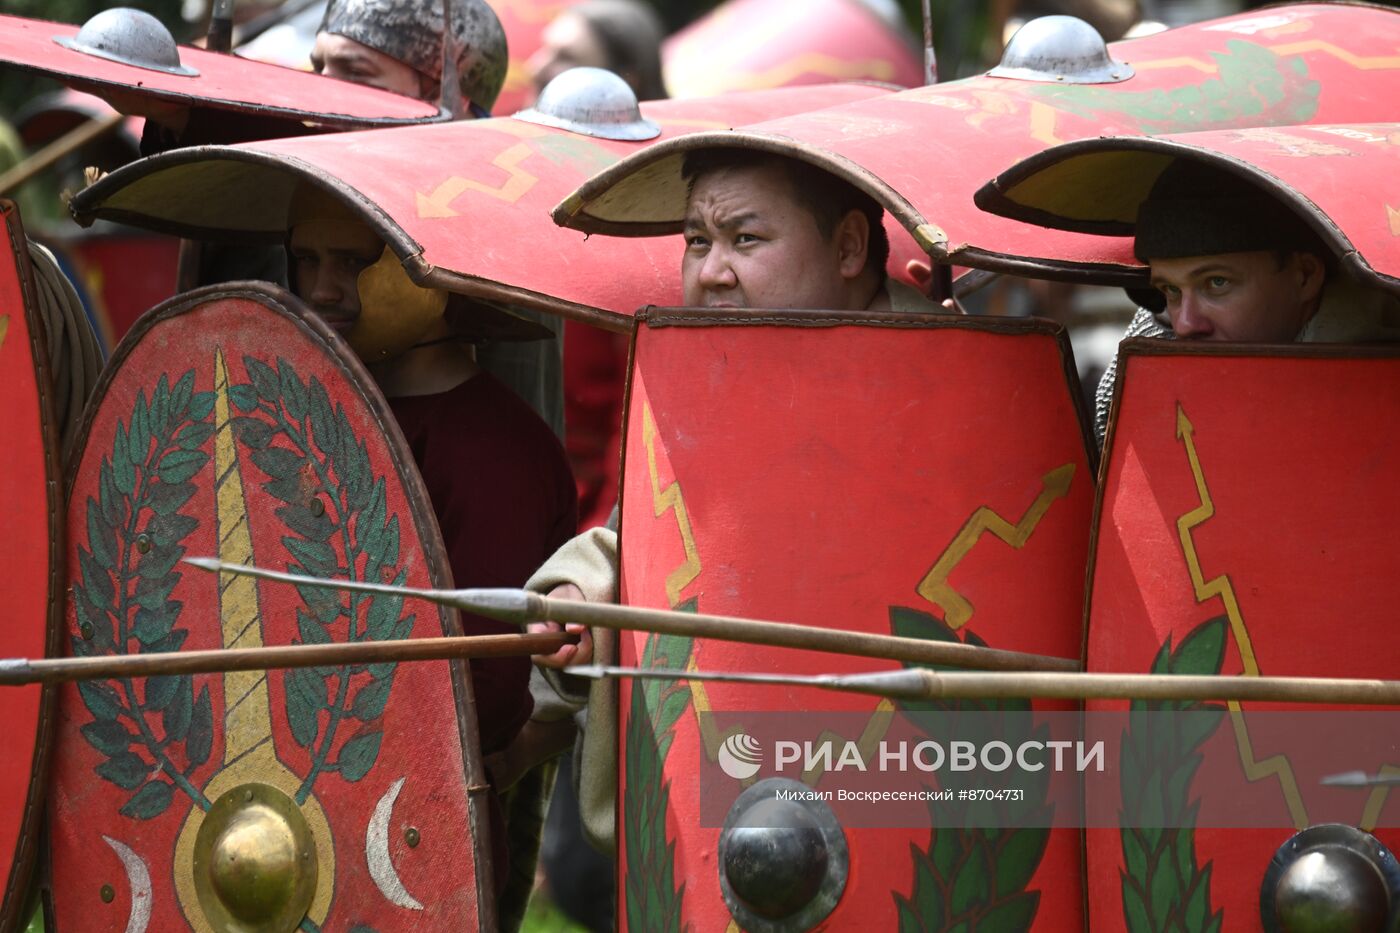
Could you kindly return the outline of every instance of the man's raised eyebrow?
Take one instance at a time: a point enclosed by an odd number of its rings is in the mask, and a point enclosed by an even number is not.
[[[722,229],[732,229],[748,223],[759,221],[762,218],[758,212],[750,211],[725,216],[717,219],[716,226]]]

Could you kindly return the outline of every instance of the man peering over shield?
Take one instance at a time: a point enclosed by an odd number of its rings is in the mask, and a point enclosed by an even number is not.
[[[310,59],[316,72],[433,102],[451,100],[442,91],[444,25],[443,0],[334,0],[328,5]],[[488,117],[504,83],[508,61],[506,38],[496,13],[482,0],[448,0],[451,34],[449,41],[460,83],[458,118]],[[562,323],[550,317],[526,315],[530,320],[548,327],[556,337],[554,343],[505,344],[483,348],[480,363],[535,409],[558,434],[563,435],[562,390]]]
[[[413,284],[388,246],[346,206],[315,186],[303,184],[293,195],[288,212],[288,263],[292,290],[347,339],[383,392],[420,470],[442,533],[456,586],[515,587],[575,532],[575,488],[560,442],[534,412],[476,362],[472,341],[485,338],[526,339],[542,337],[541,328],[494,309]],[[484,755],[504,749],[531,714],[530,663],[523,657],[471,662]],[[492,793],[492,838],[498,894],[508,877],[500,803]],[[463,616],[465,634],[509,633],[514,627],[474,616]]]
[[[685,249],[682,260],[683,301],[694,308],[819,309],[841,311],[933,312],[938,307],[913,288],[886,275],[889,246],[880,205],[871,196],[824,169],[780,154],[716,146],[687,154],[682,170],[688,192],[684,226]],[[539,667],[534,688],[539,710],[497,766],[505,773],[516,773],[558,752],[547,723],[588,707],[587,725],[582,738],[583,757],[575,772],[580,791],[581,816],[590,839],[605,852],[614,849],[615,766],[616,722],[611,713],[594,713],[589,684],[568,676],[567,667],[595,662],[611,663],[618,647],[613,632],[599,632],[596,645],[589,629],[571,624],[564,629],[581,635],[579,643],[535,660]],[[606,526],[589,530],[570,541],[533,575],[526,587],[556,598],[615,603],[618,589],[616,509]],[[910,275],[926,280],[929,267],[911,263]],[[530,631],[559,631],[557,623],[534,623]]]
[[[1362,343],[1400,340],[1400,299],[1357,283],[1339,271],[1332,252],[1305,221],[1284,203],[1240,177],[1202,162],[1179,158],[1162,171],[1136,213],[1134,252],[1149,268],[1152,293],[1147,295],[1124,336],[1248,343]],[[1102,444],[1116,375],[1116,358],[1103,375],[1096,397],[1096,434]]]
[[[442,0],[403,2],[384,0],[334,0],[327,6],[310,58],[315,72],[432,102],[443,99],[441,83],[444,69],[444,21]],[[454,116],[488,116],[505,80],[508,62],[506,36],[497,16],[483,0],[449,0],[452,37],[448,40],[460,86],[460,104]]]

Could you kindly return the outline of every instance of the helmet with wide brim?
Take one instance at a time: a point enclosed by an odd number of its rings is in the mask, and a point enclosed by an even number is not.
[[[1158,138],[1108,138],[1071,143],[1042,152],[1011,167],[976,192],[976,202],[982,209],[1040,227],[1117,236],[1130,244],[1139,210],[1161,173],[1177,159],[1205,163],[1237,176],[1273,196],[1300,216],[1354,277],[1400,293],[1400,212],[1386,202],[1390,181],[1400,174],[1400,123],[1335,125],[1276,127],[1182,134]],[[1036,261],[1054,263],[1057,257],[1042,250]]]

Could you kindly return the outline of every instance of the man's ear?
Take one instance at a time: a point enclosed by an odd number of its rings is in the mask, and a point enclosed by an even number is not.
[[[1326,268],[1322,258],[1311,252],[1300,251],[1293,254],[1295,266],[1299,273],[1299,293],[1303,302],[1308,303],[1319,299],[1326,275]]]
[[[834,232],[834,239],[838,250],[839,268],[842,277],[849,280],[858,278],[865,270],[869,248],[870,234],[870,224],[865,214],[853,208],[839,222]]]

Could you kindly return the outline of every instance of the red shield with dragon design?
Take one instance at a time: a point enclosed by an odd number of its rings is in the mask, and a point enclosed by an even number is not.
[[[1395,676],[1388,592],[1394,585],[1393,530],[1400,517],[1400,492],[1393,480],[1400,463],[1392,426],[1400,422],[1400,352],[1388,348],[1297,347],[1256,350],[1137,339],[1123,344],[1115,410],[1109,429],[1092,566],[1087,658],[1090,671],[1388,678]],[[1358,735],[1340,757],[1268,731],[1268,712],[1300,707],[1236,702],[1196,706],[1189,729],[1178,715],[1170,737],[1149,716],[1132,716],[1118,769],[1124,828],[1088,831],[1089,917],[1094,928],[1270,930],[1261,920],[1261,887],[1276,851],[1297,831],[1317,822],[1342,822],[1374,832],[1393,851],[1400,839],[1394,807],[1385,786],[1363,790],[1319,786],[1327,774],[1358,768],[1390,774],[1400,763],[1388,741]],[[1238,812],[1201,818],[1222,794],[1268,816],[1269,823]],[[1180,711],[1189,704],[1133,702],[1132,711]],[[1156,829],[1151,816],[1186,815],[1167,829]],[[1094,703],[1093,709],[1124,710],[1128,703]]]
[[[0,384],[4,391],[4,404],[0,406],[0,437],[5,439],[5,461],[0,473],[0,511],[7,531],[0,539],[0,565],[5,568],[0,597],[5,607],[5,621],[0,627],[0,656],[38,657],[51,651],[62,604],[62,515],[57,480],[59,474],[57,432],[48,403],[49,379],[41,325],[37,312],[26,240],[15,203],[0,200],[0,214],[5,230],[4,255],[0,262]],[[5,884],[0,902],[0,929],[11,929],[24,908],[42,804],[42,778],[47,751],[45,722],[49,719],[53,698],[36,687],[0,689],[0,722],[5,723],[6,754],[0,757],[0,883]]]
[[[620,534],[621,594],[625,604],[759,618],[1077,657],[1092,484],[1083,423],[1060,329],[1046,322],[992,322],[945,316],[815,312],[760,313],[683,310],[645,313],[636,333],[629,393]],[[698,814],[702,771],[721,756],[726,735],[714,734],[703,714],[836,713],[866,724],[841,740],[875,746],[908,707],[882,699],[796,688],[638,680],[620,685],[620,909],[630,930],[753,928],[731,918],[717,869],[720,828],[704,828]],[[1079,834],[1071,829],[939,830],[926,822],[904,828],[844,828],[850,870],[826,925],[833,929],[949,929],[984,919],[1057,930],[1080,926]],[[897,667],[894,662],[671,636],[622,633],[621,663],[653,667],[812,674]],[[803,777],[816,790],[832,776],[818,770]],[[1004,710],[1029,718],[1030,705],[1011,701]]]
[[[55,915],[64,928],[192,929],[477,929],[490,904],[481,797],[464,776],[480,758],[470,683],[465,667],[445,663],[383,664],[89,682],[61,689],[50,803]],[[207,555],[315,576],[437,587],[450,580],[439,534],[419,476],[383,398],[353,355],[321,321],[277,288],[248,286],[197,290],[149,313],[123,342],[88,408],[81,458],[71,474],[68,563],[72,597],[63,634],[66,650],[80,656],[438,636],[461,632],[456,615],[406,605],[402,598],[361,596],[205,574],[181,566],[183,555]]]

